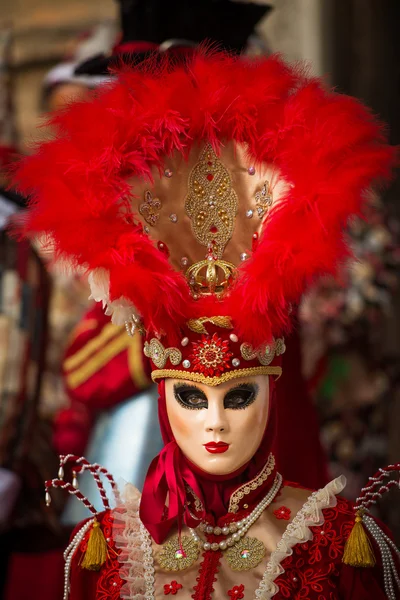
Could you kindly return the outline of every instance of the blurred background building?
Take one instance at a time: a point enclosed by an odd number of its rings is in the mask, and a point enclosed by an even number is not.
[[[80,98],[109,78],[107,68],[112,62],[111,54],[135,55],[136,60],[166,41],[162,49],[169,48],[171,37],[188,46],[204,37],[235,48],[243,45],[248,54],[282,53],[289,61],[307,60],[310,69],[340,91],[359,97],[388,123],[392,144],[400,144],[400,42],[398,34],[400,3],[396,0],[274,0],[243,3],[226,0],[28,0],[3,0],[0,5],[0,336],[0,497],[8,500],[9,512],[0,513],[0,591],[7,600],[25,600],[27,589],[37,589],[37,597],[53,600],[62,596],[62,550],[73,522],[83,517],[58,496],[49,511],[45,509],[41,482],[55,473],[57,451],[85,453],[140,485],[147,465],[161,443],[150,411],[155,399],[137,339],[126,336],[124,328],[111,327],[107,317],[88,301],[88,286],[82,278],[72,277],[49,266],[48,257],[29,244],[22,245],[10,239],[4,228],[10,215],[23,209],[24,201],[7,191],[6,167],[15,151],[31,152],[33,141],[51,135],[42,116],[70,99]],[[341,282],[321,281],[299,308],[297,334],[304,387],[316,408],[321,437],[332,476],[344,471],[349,481],[347,493],[351,498],[378,466],[399,460],[400,390],[400,309],[398,280],[400,257],[400,186],[398,178],[382,198],[371,198],[366,222],[351,224],[350,233],[358,260]],[[400,537],[400,512],[395,501],[381,508],[381,515]],[[141,422],[142,438],[130,434],[124,423]],[[129,447],[121,461],[121,434]],[[145,438],[152,440],[152,446],[145,448]]]

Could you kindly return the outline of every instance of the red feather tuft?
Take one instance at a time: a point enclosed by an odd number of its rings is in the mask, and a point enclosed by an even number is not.
[[[110,271],[110,299],[126,298],[135,305],[143,318],[146,328],[166,334],[170,343],[176,340],[183,322],[203,312],[231,315],[241,338],[256,346],[282,333],[288,324],[288,307],[299,300],[300,295],[315,277],[323,273],[333,273],[349,252],[342,233],[350,216],[361,213],[364,193],[375,183],[388,178],[395,159],[394,150],[387,145],[381,126],[367,110],[354,99],[326,90],[319,81],[308,77],[302,66],[290,67],[275,56],[266,59],[248,60],[217,52],[205,53],[200,52],[187,66],[150,62],[136,69],[121,67],[118,81],[100,91],[89,101],[74,104],[51,119],[58,138],[41,146],[36,154],[22,161],[14,174],[21,192],[31,197],[31,212],[27,230],[30,234],[45,231],[54,239],[56,254],[90,270],[101,267]],[[246,143],[254,164],[260,162],[272,163],[291,186],[282,201],[269,213],[256,252],[242,266],[232,292],[223,302],[192,301],[184,279],[141,231],[130,211],[129,199],[132,193],[127,180],[133,177],[151,180],[151,168],[162,168],[165,156],[177,151],[187,156],[192,145],[201,141],[210,142],[216,150],[227,139]]]

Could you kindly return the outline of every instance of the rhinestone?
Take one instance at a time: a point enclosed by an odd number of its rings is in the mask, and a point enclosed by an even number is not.
[[[248,254],[246,253],[241,253],[240,255],[240,259],[241,261],[245,261],[248,257]]]
[[[250,557],[250,551],[247,549],[243,549],[241,553],[240,554],[241,558],[246,559]]]
[[[188,262],[188,258],[187,257],[183,257],[182,256],[181,261],[182,266],[187,266]]]
[[[214,532],[214,534],[218,536],[219,535],[221,535],[222,531],[223,530],[219,527],[215,527]]]
[[[171,222],[175,223],[179,220],[178,219],[177,215],[173,213],[174,214],[171,214],[169,218],[170,218]]]
[[[252,218],[253,216],[253,211],[254,210],[250,209],[246,211],[246,217],[248,218]]]
[[[189,341],[188,337],[184,337],[181,341],[181,345],[185,347],[189,342]]]
[[[166,170],[165,168],[164,174],[167,178],[171,178],[173,174],[171,170],[167,168]]]
[[[184,360],[182,364],[183,364],[183,367],[187,369],[190,368],[191,364],[189,360]]]
[[[208,534],[212,534],[213,532],[213,527],[211,526],[207,526],[206,531]]]
[[[151,233],[150,232],[150,230],[148,226],[144,226],[144,232],[147,234]]]
[[[175,552],[175,558],[177,559],[181,559],[185,557],[185,554],[183,550],[179,549]]]
[[[248,168],[248,174],[252,176],[255,174],[255,168],[256,167],[252,166]]]
[[[238,367],[240,364],[240,360],[238,358],[234,358],[232,361],[232,365],[235,367]]]
[[[231,341],[235,343],[238,342],[238,338],[235,334],[231,333],[233,334],[229,334],[231,335],[229,336]]]

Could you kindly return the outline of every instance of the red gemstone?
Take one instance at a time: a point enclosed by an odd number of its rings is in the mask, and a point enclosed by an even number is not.
[[[210,181],[210,182],[214,179],[214,175],[210,173],[206,175],[208,176],[207,177],[208,181]]]
[[[212,162],[210,161],[209,160],[207,164],[209,165],[207,166],[212,166]]]
[[[218,233],[218,228],[214,225],[215,226],[211,226],[209,232],[210,230],[210,233],[214,234]]]

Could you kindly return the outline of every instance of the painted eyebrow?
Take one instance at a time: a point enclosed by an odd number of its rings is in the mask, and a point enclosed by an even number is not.
[[[259,386],[255,383],[244,383],[237,385],[233,386],[226,392],[224,397],[226,397],[230,392],[243,390],[255,392],[253,393],[257,394],[259,390]]]
[[[206,395],[201,389],[196,386],[192,384],[180,383],[176,383],[173,387],[174,391],[176,392],[188,389],[197,391],[205,397],[206,397]]]

